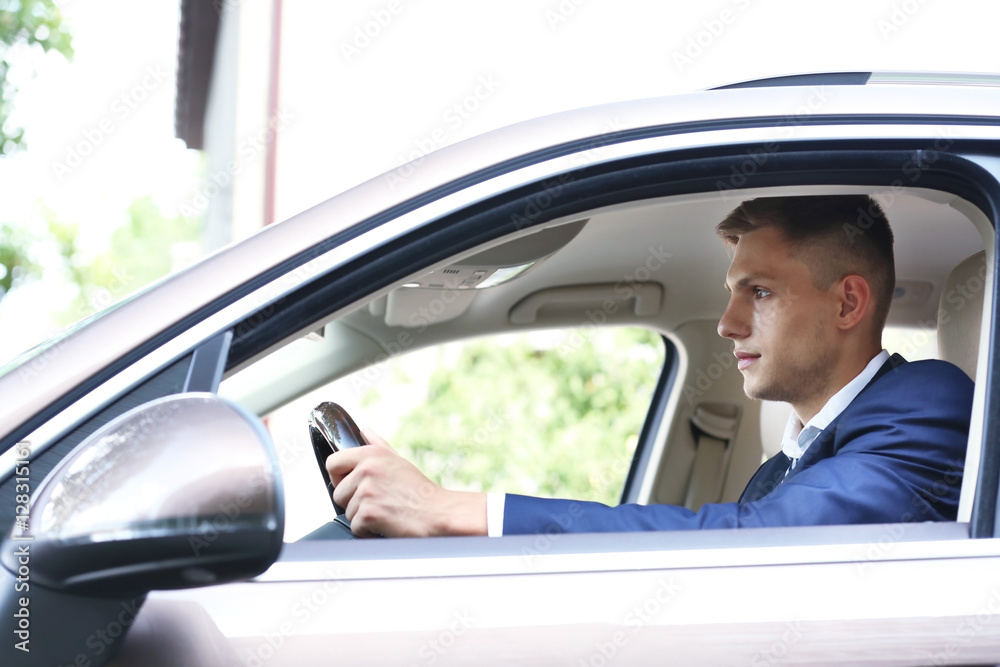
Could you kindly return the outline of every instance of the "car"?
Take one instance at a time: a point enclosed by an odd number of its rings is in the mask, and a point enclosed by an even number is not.
[[[915,73],[821,73],[565,112],[498,130],[434,152],[235,243],[81,323],[5,366],[0,377],[0,509],[9,529],[0,555],[6,665],[316,665],[332,663],[428,665],[791,664],[966,665],[1000,663],[1000,548],[997,503],[1000,474],[1000,367],[997,360],[997,226],[1000,221],[1000,77]],[[309,407],[354,384],[364,390],[388,377],[387,364],[464,341],[500,351],[515,333],[538,336],[535,344],[577,349],[588,339],[615,370],[612,331],[640,331],[623,349],[641,344],[649,375],[629,403],[640,412],[630,443],[563,441],[563,462],[612,454],[587,474],[621,502],[685,504],[735,500],[758,464],[777,449],[788,407],[745,398],[730,343],[715,330],[728,298],[722,286],[729,260],[713,226],[741,201],[758,195],[870,194],[885,208],[896,235],[897,287],[889,318],[894,351],[951,360],[975,380],[974,404],[957,521],[664,532],[353,540],[321,530],[334,513],[307,439]],[[463,386],[460,395],[501,417],[518,396],[496,392],[490,373]],[[475,433],[460,461],[429,451],[446,473],[474,463]],[[376,412],[390,419],[413,397],[387,392]],[[508,463],[475,467],[483,489]],[[277,425],[289,418],[298,443],[287,448]],[[431,373],[443,356],[420,362]],[[430,400],[420,414],[445,409]],[[483,440],[494,424],[482,417]],[[405,446],[405,427],[392,442]]]

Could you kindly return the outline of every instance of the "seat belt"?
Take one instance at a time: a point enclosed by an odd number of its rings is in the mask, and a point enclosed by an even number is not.
[[[696,445],[695,457],[691,470],[684,504],[686,508],[696,511],[704,504],[719,502],[729,460],[730,444],[734,437],[739,422],[737,406],[729,404],[700,404],[695,409],[690,421]]]

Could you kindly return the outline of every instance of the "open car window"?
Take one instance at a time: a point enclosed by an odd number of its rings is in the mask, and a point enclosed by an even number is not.
[[[441,339],[471,337],[488,331],[541,329],[583,323],[596,311],[605,324],[634,324],[665,332],[678,347],[678,377],[657,407],[656,427],[639,488],[630,502],[683,504],[692,457],[691,420],[697,408],[730,402],[725,413],[741,419],[741,471],[752,473],[763,455],[755,405],[742,396],[729,345],[714,332],[726,295],[719,282],[728,261],[711,227],[744,197],[869,191],[884,200],[899,236],[899,274],[931,286],[922,296],[917,283],[900,317],[905,324],[933,321],[942,282],[955,265],[993,242],[993,232],[981,206],[944,192],[849,185],[787,185],[787,173],[826,164],[820,157],[780,154],[770,158],[762,184],[732,193],[715,190],[728,162],[720,159],[720,171],[707,168],[715,158],[702,160],[707,170],[701,180],[686,180],[691,166],[665,152],[651,157],[560,172],[566,165],[545,163],[554,175],[544,178],[517,173],[531,183],[512,190],[506,180],[483,182],[498,190],[491,200],[472,195],[406,212],[405,234],[386,223],[368,249],[341,264],[354,246],[326,244],[309,253],[316,260],[267,275],[269,282],[224,313],[191,329],[177,349],[200,336],[233,331],[222,392],[262,417],[268,415],[293,397],[321,386],[332,372],[322,363],[353,347],[359,352],[332,376],[374,367],[394,344],[414,339],[406,325],[418,324],[405,317],[412,302],[399,298],[410,285],[478,259],[492,270],[509,269],[513,279],[472,293],[474,298],[432,299],[425,307],[448,303],[453,318],[430,326]],[[310,376],[290,391],[266,373],[256,381],[255,395],[229,394],[225,386],[255,369],[258,361],[284,363],[286,357],[299,366],[286,369],[286,379]],[[304,335],[320,329],[327,356],[293,358]],[[844,153],[860,172],[876,157],[899,169],[898,154]],[[734,500],[749,473],[727,476],[722,500]],[[973,418],[972,440],[977,444],[987,426],[981,406]],[[539,253],[521,256],[551,230],[556,238]],[[534,300],[531,326],[519,327],[522,303]],[[149,357],[172,358],[168,344]],[[977,405],[984,405],[985,388],[979,383]],[[627,294],[606,307],[606,295]],[[429,282],[418,287],[430,291],[442,286]],[[478,263],[472,262],[469,278],[475,279]],[[559,302],[568,282],[573,292]],[[921,185],[934,185],[923,171]],[[955,166],[954,178],[968,177]],[[590,301],[574,301],[584,291]]]
[[[666,356],[667,340],[646,328],[588,328],[559,329],[481,337],[426,348],[377,362],[305,394],[267,414],[264,420],[276,444],[286,491],[286,541],[295,541],[334,518],[305,427],[310,410],[323,401],[334,401],[348,410],[360,424],[370,426],[435,482],[455,490],[504,492],[593,501],[614,505],[619,502]],[[229,382],[239,384],[238,375]]]
[[[762,460],[776,453],[788,414],[747,398],[732,356],[732,342],[718,336],[717,325],[726,292],[683,283],[688,254],[695,254],[721,278],[728,259],[711,226],[733,203],[706,194],[639,201],[566,217],[547,229],[574,228],[545,265],[499,287],[464,293],[433,281],[453,270],[468,280],[464,256],[400,281],[391,292],[373,295],[324,324],[307,325],[296,338],[231,373],[219,390],[263,416],[279,450],[288,496],[287,541],[296,541],[333,517],[307,437],[306,419],[312,407],[328,399],[344,405],[360,422],[380,433],[434,481],[454,490],[489,491],[596,501],[675,504],[696,511],[706,503],[735,502]],[[911,360],[937,357],[935,319],[945,279],[956,265],[984,246],[978,228],[958,209],[945,210],[918,192],[891,200],[899,246],[899,296],[891,315],[884,346]],[[589,263],[617,249],[633,253],[628,272],[609,272],[606,287],[552,288],[545,271]],[[657,286],[658,300],[651,318],[661,321],[669,339],[638,329],[596,325],[592,317],[604,297],[617,291],[627,275],[628,297],[605,309],[623,322],[636,319],[642,288]],[[656,381],[664,372],[664,346],[678,350],[677,377],[655,397]],[[941,255],[930,261],[915,251],[916,241],[929,233],[939,238]],[[721,446],[704,438],[704,423],[729,424],[708,435],[722,441],[722,455],[713,457],[707,449]],[[525,302],[538,304],[531,327],[516,326]],[[622,498],[625,477],[641,457],[640,476]],[[429,323],[406,314],[430,312],[443,320]],[[804,188],[781,188],[753,194],[804,193]],[[482,330],[462,316],[475,312],[486,323]],[[557,324],[589,320],[595,325],[576,329]],[[488,329],[524,332],[479,338]],[[636,448],[644,423],[651,428],[641,450]],[[571,362],[552,352],[577,354]],[[664,299],[661,285],[674,285]],[[567,372],[568,366],[579,366],[584,372]],[[532,236],[514,235],[512,244]]]

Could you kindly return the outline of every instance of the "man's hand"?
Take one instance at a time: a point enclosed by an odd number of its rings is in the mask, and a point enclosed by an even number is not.
[[[486,494],[446,490],[431,481],[414,466],[394,451],[385,440],[370,430],[363,428],[363,434],[370,445],[343,450],[330,456],[325,463],[335,488],[333,500],[344,509],[355,534],[361,537],[381,535],[388,537],[406,537],[452,535],[487,535]]]

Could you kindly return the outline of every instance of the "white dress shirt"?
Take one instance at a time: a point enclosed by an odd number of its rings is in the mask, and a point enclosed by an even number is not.
[[[830,398],[820,411],[804,425],[793,411],[789,416],[782,440],[782,452],[792,460],[789,470],[793,469],[807,449],[830,423],[844,411],[870,381],[890,356],[887,350],[883,350],[866,365],[862,372]]]
[[[803,426],[794,412],[790,415],[782,440],[782,450],[792,461],[789,469],[794,468],[797,462],[812,443],[827,426],[846,409],[890,357],[887,350],[883,350],[870,361],[862,372],[830,398],[820,411]],[[487,493],[487,527],[489,537],[497,537],[502,535],[505,499],[505,493]]]

